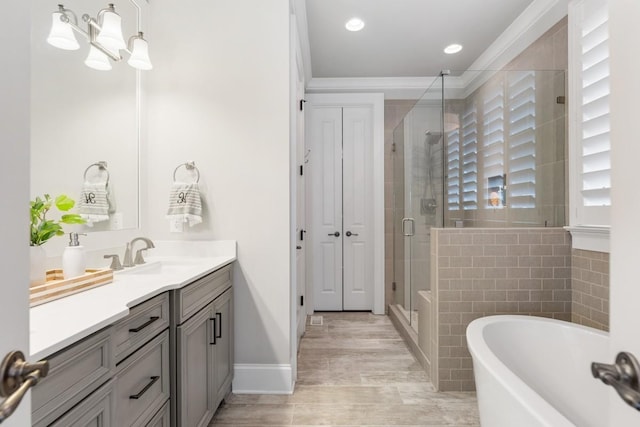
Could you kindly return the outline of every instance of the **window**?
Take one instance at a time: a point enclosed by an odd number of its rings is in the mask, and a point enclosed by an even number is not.
[[[606,231],[610,223],[611,187],[609,97],[609,55],[608,6],[606,0],[579,0],[571,3],[569,8],[570,102],[573,107],[569,130],[571,189],[571,204],[570,221],[572,232],[577,228],[589,227]],[[583,249],[600,250],[608,250],[608,237],[605,247],[582,246],[580,239],[577,246]]]

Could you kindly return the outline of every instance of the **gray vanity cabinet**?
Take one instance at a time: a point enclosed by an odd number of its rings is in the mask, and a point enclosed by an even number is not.
[[[174,310],[176,337],[175,370],[176,374],[175,401],[176,420],[173,425],[183,427],[193,427],[208,426],[218,406],[230,389],[233,373],[233,326],[231,266],[226,266],[174,292]]]
[[[215,400],[214,377],[215,357],[213,343],[215,332],[213,322],[216,317],[212,302],[193,317],[177,328],[177,367],[178,379],[177,383],[178,421],[177,426],[207,426],[215,411]]]
[[[49,427],[92,427],[115,426],[114,400],[113,381],[110,381],[56,421]]]
[[[44,427],[50,425],[93,393],[101,386],[113,378],[116,370],[115,359],[113,348],[113,336],[111,327],[94,334],[67,348],[49,357],[50,369],[48,376],[42,379],[32,392],[32,422],[35,427]],[[104,413],[104,420],[110,420],[109,410]],[[113,397],[107,402],[113,406]],[[113,423],[104,423],[106,427]]]
[[[234,349],[233,334],[233,289],[229,289],[214,301],[214,309],[216,317],[216,338],[214,347],[215,359],[215,379],[216,399],[215,408],[219,405],[230,388],[233,375],[233,353]]]

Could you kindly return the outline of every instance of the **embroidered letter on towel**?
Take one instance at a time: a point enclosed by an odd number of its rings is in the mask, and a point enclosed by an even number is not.
[[[202,222],[202,212],[201,197],[199,187],[197,183],[188,183],[174,182],[171,187],[169,204],[169,208],[166,217],[170,221],[188,222],[189,226],[191,227]]]
[[[109,220],[110,205],[109,204],[109,190],[107,182],[92,183],[86,182],[83,184],[78,211],[81,217],[85,219],[88,226],[93,226],[93,223]]]

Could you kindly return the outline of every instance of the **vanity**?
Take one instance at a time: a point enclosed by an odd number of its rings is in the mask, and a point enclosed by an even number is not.
[[[34,426],[182,426],[207,426],[224,397],[230,392],[233,375],[233,308],[232,265],[236,258],[235,241],[214,242],[156,242],[157,248],[147,259],[147,263],[116,274],[113,283],[32,308],[30,312],[31,324],[31,360],[48,359],[50,364],[49,374],[32,392],[32,422]]]

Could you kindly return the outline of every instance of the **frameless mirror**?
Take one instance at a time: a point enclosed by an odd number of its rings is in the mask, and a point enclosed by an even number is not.
[[[85,180],[92,184],[104,182],[108,176],[111,205],[108,219],[94,223],[92,227],[85,226],[85,232],[137,228],[139,224],[139,79],[137,71],[128,65],[125,59],[119,62],[111,61],[112,69],[108,71],[97,71],[83,64],[89,52],[89,43],[82,34],[74,32],[80,48],[76,50],[63,50],[46,43],[52,23],[52,13],[58,10],[58,1],[38,1],[32,8],[31,103],[31,198],[46,193],[53,195],[65,194],[77,201],[77,212]],[[107,7],[106,0],[64,0],[64,8],[72,10],[77,16],[79,27],[87,31],[87,25],[82,19],[83,13],[96,18],[99,11]],[[122,0],[114,5],[122,20],[122,28],[125,39],[137,33],[137,27],[139,10],[133,0]],[[106,170],[92,165],[106,161]]]

